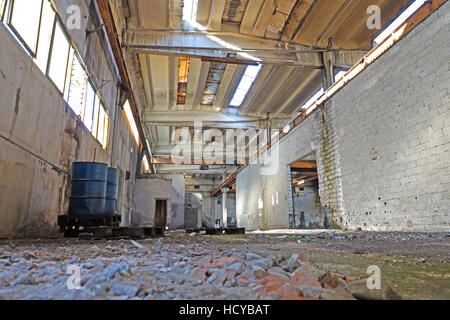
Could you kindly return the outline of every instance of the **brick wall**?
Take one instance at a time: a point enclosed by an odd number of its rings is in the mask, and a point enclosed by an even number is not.
[[[326,104],[323,111],[319,109],[280,141],[280,168],[273,176],[261,176],[259,165],[250,165],[237,175],[237,216],[239,224],[250,229],[263,228],[288,228],[288,215],[293,211],[289,165],[314,151],[317,157],[321,203],[329,207],[335,222],[350,229],[377,230],[449,230],[450,193],[450,4],[447,2],[438,10],[330,100]],[[263,199],[264,209],[258,209],[258,199]],[[278,192],[278,202],[272,203],[272,196]]]

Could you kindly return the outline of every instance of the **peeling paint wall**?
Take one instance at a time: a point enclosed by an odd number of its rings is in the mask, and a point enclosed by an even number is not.
[[[86,29],[93,29],[97,23],[86,4],[90,1],[81,1],[84,5],[83,12],[88,16],[82,19],[81,30],[68,30],[82,56],[104,101],[110,115],[110,137],[107,151],[104,151],[100,143],[91,135],[65,102],[60,92],[39,69],[2,23],[0,26],[0,210],[0,237],[43,237],[57,234],[57,216],[67,212],[70,193],[71,165],[73,161],[92,161],[103,162],[119,168],[125,174],[128,170],[131,174],[131,179],[122,182],[121,197],[122,201],[118,209],[124,215],[131,207],[130,203],[136,169],[138,151],[130,132],[122,111],[116,107],[118,90],[116,78],[111,58],[106,50],[105,37],[101,32],[91,34],[86,38]],[[80,1],[55,1],[56,5],[64,20],[66,16],[65,11],[68,5],[76,4]]]

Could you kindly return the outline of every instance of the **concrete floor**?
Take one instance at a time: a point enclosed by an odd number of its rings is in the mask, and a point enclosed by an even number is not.
[[[450,299],[450,233],[393,233],[351,232],[315,230],[280,230],[267,232],[252,232],[245,235],[227,236],[189,236],[182,232],[169,232],[163,239],[100,241],[89,241],[58,239],[34,240],[0,240],[0,299],[272,299],[352,299],[349,288],[357,278],[368,278],[367,268],[373,264],[380,268],[382,281],[388,280],[404,299]],[[67,280],[74,279],[68,271],[80,268],[80,290],[68,290]],[[320,277],[329,270],[331,277],[336,279],[336,287]]]

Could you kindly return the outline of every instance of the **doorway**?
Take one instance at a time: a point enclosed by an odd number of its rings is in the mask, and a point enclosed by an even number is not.
[[[155,227],[161,227],[165,229],[167,225],[167,200],[156,200],[155,213]]]
[[[293,209],[289,217],[289,224],[291,229],[315,229],[324,228],[326,225],[324,210],[321,204],[319,193],[318,175],[316,157],[315,152],[298,160],[290,165],[291,172],[292,192],[292,205]]]

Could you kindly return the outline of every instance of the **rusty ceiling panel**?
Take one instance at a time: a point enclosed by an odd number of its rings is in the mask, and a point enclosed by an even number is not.
[[[239,23],[241,22],[249,1],[250,0],[227,0],[226,3],[222,20],[224,22]]]
[[[289,18],[291,14],[295,4],[296,4],[297,0],[279,0],[276,5],[276,6],[269,23],[267,27],[266,32],[277,33],[282,31]]]
[[[212,105],[214,101],[215,97],[221,81],[225,70],[226,64],[211,63],[207,80],[206,85],[204,90],[201,105]]]

